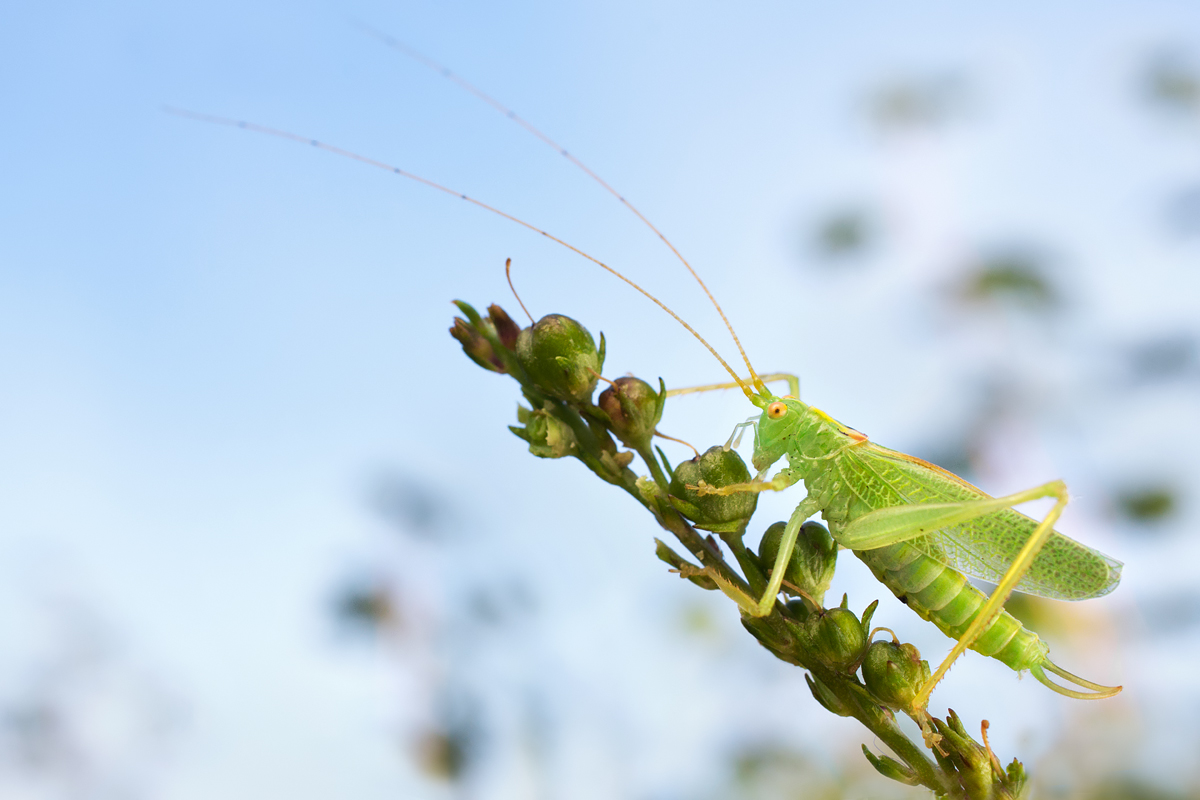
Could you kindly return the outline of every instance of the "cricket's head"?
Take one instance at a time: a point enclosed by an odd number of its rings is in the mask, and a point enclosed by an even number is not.
[[[767,469],[785,454],[797,433],[807,407],[796,398],[759,395],[764,402],[762,406],[763,411],[755,426],[755,445],[752,461],[756,470],[761,471]]]

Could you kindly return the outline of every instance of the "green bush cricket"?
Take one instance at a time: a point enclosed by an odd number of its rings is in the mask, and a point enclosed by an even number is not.
[[[1122,689],[1089,682],[1062,669],[1048,659],[1048,647],[1002,608],[1014,589],[1052,599],[1079,600],[1106,595],[1117,586],[1122,564],[1053,530],[1069,498],[1060,480],[995,499],[952,473],[914,457],[875,445],[864,435],[798,399],[798,380],[786,375],[793,393],[780,398],[769,391],[764,380],[786,376],[758,376],[716,298],[672,243],[628,201],[566,150],[489,96],[436,63],[387,36],[369,31],[389,45],[435,70],[489,104],[563,155],[624,204],[669,247],[705,292],[733,336],[750,376],[743,380],[699,333],[658,299],[613,268],[544,230],[491,206],[399,168],[312,139],[250,123],[176,110],[182,116],[242,128],[310,145],[387,170],[465,200],[546,236],[620,278],[672,316],[705,346],[733,378],[733,382],[673,391],[669,394],[739,387],[762,414],[739,427],[755,428],[753,463],[760,474],[750,482],[718,489],[697,485],[700,494],[775,491],[803,482],[808,493],[789,517],[765,594],[756,598],[710,574],[746,615],[760,617],[770,614],[784,585],[784,574],[802,524],[820,512],[837,544],[857,555],[898,598],[958,642],[914,699],[911,711],[924,710],[932,690],[966,648],[997,659],[1016,671],[1029,670],[1038,681],[1062,695],[1084,699],[1110,698]],[[1039,498],[1054,498],[1054,506],[1040,522],[1013,510],[1014,506]],[[998,583],[990,598],[971,585],[966,575]],[[1068,688],[1048,679],[1048,671],[1087,691]],[[788,465],[766,480],[768,470],[786,455]]]
[[[793,397],[776,398],[756,377],[757,392],[739,378],[737,382],[763,414],[755,421],[754,463],[761,475],[785,455],[789,464],[772,479],[716,489],[700,486],[701,493],[780,490],[802,481],[809,493],[789,519],[769,584],[762,598],[752,598],[729,586],[722,587],[749,616],[768,615],[782,586],[784,572],[802,522],[820,512],[837,544],[852,550],[897,597],[958,642],[914,700],[914,710],[924,707],[934,686],[967,648],[995,658],[1016,671],[1029,670],[1037,680],[1060,694],[1081,699],[1110,698],[1122,689],[1092,683],[1061,669],[1048,659],[1048,647],[1002,608],[1013,589],[1051,599],[1080,600],[1102,596],[1116,588],[1122,564],[1053,530],[1068,500],[1065,485],[1059,480],[1002,498],[993,498],[957,476],[920,459],[873,444],[867,437]],[[1055,498],[1055,505],[1040,523],[1012,509],[1013,505],[1045,497]],[[967,582],[965,574],[998,583],[990,598]],[[1090,691],[1077,691],[1050,681],[1046,670]]]

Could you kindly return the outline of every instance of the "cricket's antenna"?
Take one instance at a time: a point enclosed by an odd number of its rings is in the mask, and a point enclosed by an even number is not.
[[[678,322],[702,344],[734,379],[751,401],[756,399],[751,386],[742,380],[706,339],[676,313],[656,297],[617,270],[571,244],[517,217],[492,206],[423,177],[386,163],[337,146],[286,131],[249,122],[165,106],[163,110],[177,116],[207,123],[242,129],[308,145],[361,163],[381,169],[422,184],[433,189],[458,198],[540,234],[590,261],[624,282],[653,302]]]
[[[530,320],[531,324],[536,322],[526,307],[515,289],[511,276],[511,269],[512,259],[507,257],[505,268],[506,279],[514,296],[525,313]]]
[[[752,384],[761,392],[765,391],[765,386],[752,366],[740,340],[721,306],[697,272],[669,239],[646,217],[621,194],[579,159],[540,130],[492,97],[449,69],[404,43],[385,33],[357,20],[350,20],[357,28],[403,54],[435,71],[486,103],[556,151],[620,201],[668,247],[693,277],[715,308],[732,337],[743,360],[749,371]]]

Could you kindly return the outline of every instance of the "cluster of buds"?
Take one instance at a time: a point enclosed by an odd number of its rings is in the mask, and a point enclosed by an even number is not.
[[[937,796],[959,798],[1019,798],[1026,779],[1019,761],[1003,769],[988,747],[975,742],[952,711],[945,721],[936,719],[914,704],[931,672],[914,645],[872,638],[871,621],[877,601],[856,616],[846,596],[834,609],[822,605],[835,571],[838,546],[826,528],[815,521],[801,524],[790,556],[783,565],[782,592],[790,597],[763,617],[752,614],[777,565],[786,524],[780,521],[766,528],[755,553],[741,541],[757,507],[757,492],[741,490],[754,479],[742,458],[727,446],[716,446],[674,467],[652,442],[664,412],[666,389],[635,377],[602,378],[606,346],[575,319],[552,313],[522,330],[499,306],[491,305],[485,317],[465,302],[455,302],[462,313],[449,332],[479,367],[515,378],[528,405],[518,407],[518,425],[509,427],[538,458],[576,458],[602,479],[621,488],[652,512],[659,525],[674,535],[699,565],[658,540],[656,554],[682,576],[704,589],[721,591],[739,603],[745,628],[776,657],[808,670],[807,683],[817,703],[834,714],[857,719],[899,757],[876,756],[863,747],[869,762],[886,778],[931,789]],[[933,760],[896,725],[895,712],[905,712],[921,725],[926,745],[933,745]],[[636,454],[647,465],[649,476],[638,476],[631,468]],[[740,572],[727,563],[715,534],[733,554]],[[601,380],[608,384],[592,402]]]
[[[450,332],[471,359],[486,370],[510,375],[520,383],[528,406],[518,407],[518,425],[509,428],[527,443],[532,454],[544,458],[576,457],[607,481],[632,488],[643,502],[664,515],[682,514],[699,529],[725,534],[743,531],[756,507],[757,495],[741,493],[718,497],[698,495],[697,487],[703,483],[716,486],[748,482],[752,476],[738,453],[718,446],[673,468],[653,443],[665,407],[666,391],[660,378],[657,388],[641,378],[628,376],[609,381],[601,376],[605,358],[605,336],[596,339],[580,322],[560,314],[548,315],[521,330],[503,309],[493,304],[484,317],[463,301],[455,303],[465,316],[456,318]],[[650,471],[650,480],[640,479],[628,469],[636,454],[645,461]],[[609,385],[592,401],[601,380]]]
[[[520,383],[529,406],[518,407],[518,425],[509,428],[527,443],[531,453],[542,458],[576,457],[608,482],[621,484],[637,479],[627,470],[634,453],[620,450],[611,433],[624,434],[625,418],[612,425],[606,413],[591,402],[604,364],[605,343],[602,335],[598,345],[587,328],[569,317],[552,313],[522,330],[500,306],[492,305],[484,317],[466,302],[455,303],[465,316],[456,318],[450,332],[475,363],[491,371],[509,375]],[[639,396],[639,401],[628,403],[626,414],[652,430],[658,418],[647,419],[644,400]],[[661,400],[656,403],[661,415]]]
[[[781,616],[791,635],[784,637],[775,636],[771,625],[757,625],[747,620],[747,628],[766,646],[783,659],[807,665],[816,662],[821,672],[851,679],[871,696],[873,702],[879,707],[921,715],[921,710],[914,707],[913,700],[930,676],[929,666],[913,645],[883,640],[872,641],[871,621],[878,604],[873,601],[859,617],[849,609],[848,595],[843,595],[841,604],[834,608],[816,607],[808,597],[789,602]],[[809,685],[815,699],[830,712],[848,717],[853,712],[825,684],[810,677]],[[780,643],[786,644],[786,652],[780,652]]]

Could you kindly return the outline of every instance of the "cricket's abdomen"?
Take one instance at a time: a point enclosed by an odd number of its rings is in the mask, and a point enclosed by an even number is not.
[[[901,543],[872,550],[854,552],[893,593],[923,618],[931,622],[950,638],[960,639],[989,598],[971,584],[963,574],[937,562],[908,543]],[[1006,611],[1002,610],[995,620],[987,626],[969,648],[981,654],[995,658],[1016,671],[1025,670],[1044,663],[1049,647]]]

